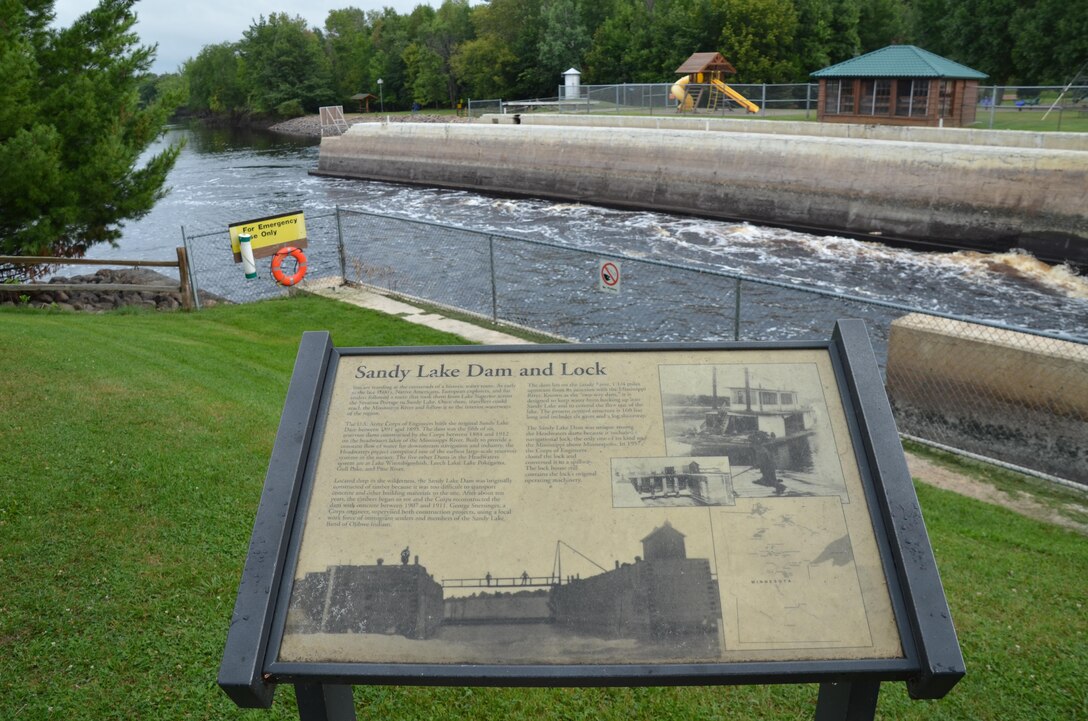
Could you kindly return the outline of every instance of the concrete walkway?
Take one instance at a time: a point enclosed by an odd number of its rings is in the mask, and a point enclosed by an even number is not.
[[[531,344],[531,342],[502,332],[481,327],[472,323],[448,318],[438,314],[425,311],[408,303],[396,300],[368,290],[346,286],[335,286],[318,289],[307,289],[311,293],[401,318],[406,321],[454,334],[472,342],[489,345]]]

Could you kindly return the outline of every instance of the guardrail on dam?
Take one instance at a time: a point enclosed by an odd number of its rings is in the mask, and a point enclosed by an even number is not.
[[[953,143],[746,132],[707,132],[700,130],[539,125],[535,124],[463,124],[368,123],[355,125],[339,137],[322,138],[317,174],[390,181],[699,215],[797,227],[819,232],[899,238],[926,244],[994,251],[1021,248],[1045,260],[1088,265],[1088,150],[957,144]]]

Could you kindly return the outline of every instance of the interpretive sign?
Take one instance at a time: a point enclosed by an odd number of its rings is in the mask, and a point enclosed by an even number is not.
[[[887,408],[859,395],[882,391],[864,331],[847,323],[830,343],[696,346],[558,346],[514,348],[334,349],[324,334],[306,334],[265,489],[251,553],[221,671],[220,684],[242,705],[265,706],[275,681],[376,683],[635,684],[656,683],[865,680],[873,690],[881,680],[907,679],[918,697],[942,696],[962,674],[962,663],[913,493]],[[904,566],[896,514],[911,513],[912,555]],[[919,588],[944,616],[918,615]],[[893,468],[902,487],[889,489],[881,478]],[[265,600],[253,609],[261,584],[271,584]],[[929,659],[935,649],[944,656],[939,667]]]
[[[277,215],[234,223],[228,226],[231,246],[235,261],[239,263],[243,260],[241,252],[239,236],[249,235],[254,258],[271,257],[279,249],[290,246],[304,248],[308,245],[304,213],[300,212]]]

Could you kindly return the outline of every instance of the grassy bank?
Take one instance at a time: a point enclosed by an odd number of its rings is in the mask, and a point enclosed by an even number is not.
[[[252,521],[300,334],[311,329],[330,330],[336,345],[409,345],[460,342],[450,336],[325,299],[301,297],[243,306],[219,307],[197,314],[116,314],[97,316],[0,310],[0,390],[6,403],[0,425],[0,668],[0,719],[151,719],[296,718],[290,689],[281,689],[272,713],[241,712],[215,686],[215,677]],[[920,494],[968,664],[969,676],[943,702],[909,703],[901,685],[885,685],[880,704],[882,718],[1029,719],[1088,718],[1088,623],[1083,605],[1088,574],[1088,542],[1081,536],[942,491],[921,487]],[[537,690],[376,688],[356,689],[361,719],[614,719],[810,719],[817,690],[810,685],[772,688],[592,689]]]

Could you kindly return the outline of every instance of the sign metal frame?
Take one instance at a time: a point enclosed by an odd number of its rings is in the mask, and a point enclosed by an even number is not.
[[[326,332],[306,332],[302,338],[270,462],[219,672],[218,683],[237,705],[248,708],[269,708],[277,683],[295,684],[302,719],[352,719],[351,686],[369,684],[508,686],[622,686],[793,683],[820,683],[816,719],[873,718],[880,682],[904,680],[913,699],[937,699],[948,693],[966,671],[926,530],[877,364],[862,321],[838,321],[831,339],[812,342],[743,342],[708,344],[656,344],[393,348],[335,348]],[[283,662],[275,658],[284,629],[286,606],[281,595],[289,592],[298,552],[308,483],[312,482],[338,360],[349,356],[426,355],[445,358],[497,356],[520,353],[589,353],[601,356],[611,352],[733,350],[774,351],[780,349],[827,350],[832,364],[874,530],[903,653],[901,658],[716,663],[548,664],[336,663]]]

